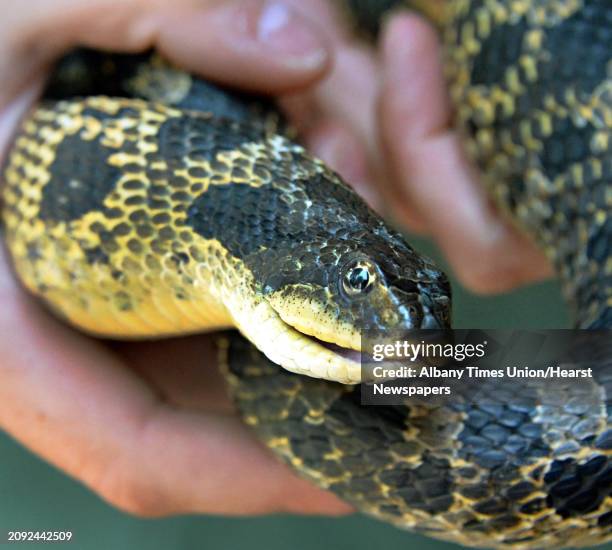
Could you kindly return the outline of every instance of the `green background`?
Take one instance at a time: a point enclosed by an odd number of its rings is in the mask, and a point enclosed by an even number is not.
[[[235,519],[204,517],[187,517],[158,520],[142,520],[133,518],[112,509],[83,487],[38,459],[6,437],[0,434],[0,535],[5,538],[8,529],[69,529],[75,532],[75,542],[69,548],[90,549],[207,549],[292,550],[331,549],[362,550],[380,547],[388,550],[408,548],[438,550],[460,548],[455,545],[425,539],[360,516],[338,519],[305,518],[283,516],[249,519]],[[562,327],[568,325],[568,317],[560,298],[558,286],[553,283],[539,284],[507,295],[483,298],[468,293],[454,283],[455,327],[510,328]],[[433,249],[423,241],[417,241],[418,248],[439,259]],[[21,548],[33,546],[22,544]]]

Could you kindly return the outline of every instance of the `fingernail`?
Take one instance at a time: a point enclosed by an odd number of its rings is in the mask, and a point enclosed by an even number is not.
[[[302,66],[317,66],[322,64],[327,56],[327,52],[322,40],[308,22],[287,5],[276,0],[271,0],[264,3],[260,12],[256,30],[256,39],[262,44],[287,58],[288,62]]]

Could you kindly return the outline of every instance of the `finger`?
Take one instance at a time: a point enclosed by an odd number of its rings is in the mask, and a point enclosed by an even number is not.
[[[334,63],[330,71],[322,81],[297,97],[298,101],[294,103],[295,97],[289,98],[289,102],[284,104],[300,124],[312,120],[311,111],[316,108],[318,117],[335,119],[349,129],[371,149],[375,148],[375,137],[372,132],[374,128],[374,102],[377,96],[377,64],[374,53],[365,43],[355,38],[340,11],[334,3],[323,0],[310,0],[306,2],[295,0],[286,0],[305,17],[316,21],[332,48],[334,56]],[[300,111],[301,105],[309,108]]]
[[[332,116],[346,124],[365,145],[368,151],[376,151],[375,132],[375,99],[377,95],[377,70],[373,53],[366,48],[351,44],[344,44],[334,49],[335,57],[334,69],[328,76],[315,90],[315,97],[320,109],[325,115]]]
[[[342,42],[346,42],[350,37],[350,28],[347,24],[346,19],[338,8],[337,4],[328,0],[285,0],[288,4],[302,15],[311,21],[315,22],[318,28],[324,33],[328,43],[334,46]]]
[[[304,137],[305,142],[309,150],[327,164],[330,168],[339,173],[372,208],[378,210],[382,207],[380,197],[372,186],[372,180],[367,163],[367,153],[361,141],[356,137],[352,131],[342,124],[331,120],[323,120],[316,126],[310,129]]]
[[[137,515],[153,517],[189,513],[215,514],[236,516],[265,514],[283,512],[320,515],[340,515],[350,512],[351,508],[336,497],[295,476],[287,467],[274,459],[254,438],[252,433],[235,417],[192,414],[171,410],[161,410],[147,416],[137,436],[138,447],[122,466],[116,466],[110,475],[106,474],[99,490],[102,496],[109,495],[111,503]]]
[[[380,140],[390,160],[387,166],[388,182],[394,199],[391,203],[398,218],[413,231],[423,234],[430,231],[429,223],[413,196],[413,189],[416,185],[412,173],[406,170],[405,155],[409,154],[408,147],[412,150],[429,137],[446,131],[449,125],[451,112],[439,63],[440,48],[434,31],[424,22],[414,16],[396,16],[385,28],[382,41],[383,82],[378,100],[380,132]],[[397,47],[402,49],[391,53],[390,49]],[[392,116],[402,116],[396,120]]]
[[[16,288],[5,262],[0,256],[0,332],[13,334],[13,338],[0,340],[0,426],[39,455],[82,481],[116,506],[140,515],[159,515],[194,512],[228,514],[250,514],[283,511],[332,514],[345,512],[350,509],[333,496],[298,479],[284,466],[271,457],[236,418],[225,415],[206,415],[177,410],[162,403],[142,380],[118,361],[105,347],[56,322]]]
[[[163,0],[147,3],[137,0],[94,0],[90,2],[35,0],[25,9],[22,3],[15,1],[4,7],[8,16],[2,24],[8,30],[0,41],[4,54],[0,60],[0,73],[8,86],[1,98],[11,97],[26,84],[30,75],[65,50],[77,44],[116,51],[135,52],[155,47],[172,61],[193,71],[227,84],[274,93],[299,88],[310,83],[325,71],[329,60],[328,49],[322,34],[313,22],[278,0],[235,0],[227,1]]]
[[[410,215],[414,209],[418,210],[424,223],[445,253],[460,280],[469,287],[479,292],[499,292],[524,283],[541,279],[550,275],[550,267],[542,255],[529,240],[512,229],[491,207],[472,169],[466,160],[456,134],[449,129],[450,108],[446,94],[435,33],[415,16],[397,16],[388,24],[383,41],[383,56],[385,72],[380,101],[381,138],[394,174],[397,188],[411,204]]]
[[[313,22],[288,5],[276,0],[236,0],[221,8],[211,9],[209,14],[187,14],[182,18],[175,14],[177,24],[167,29],[166,14],[158,19],[158,39],[160,51],[178,64],[216,79],[222,82],[243,88],[277,94],[291,90],[303,88],[321,76],[327,70],[330,58],[327,44],[323,34]],[[189,41],[185,41],[185,32],[194,37]],[[188,22],[192,29],[181,28]],[[173,4],[170,13],[177,13]],[[208,52],[207,56],[197,52]]]
[[[309,150],[324,160],[335,170],[375,209],[382,210],[384,187],[377,186],[380,175],[375,156],[376,145],[372,138],[375,89],[375,67],[371,53],[346,41],[342,42],[336,37],[334,52],[336,61],[331,72],[321,83],[304,93],[283,97],[282,107],[296,127]],[[347,90],[352,91],[347,99]]]
[[[173,406],[192,411],[224,413],[234,413],[235,409],[228,394],[226,382],[216,364],[217,358],[217,348],[214,335],[200,335],[165,340],[141,342],[112,342],[111,347],[130,368],[157,390],[162,399]]]

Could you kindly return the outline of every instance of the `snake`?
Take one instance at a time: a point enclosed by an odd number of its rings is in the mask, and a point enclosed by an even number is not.
[[[404,529],[469,546],[543,548],[598,544],[612,539],[612,378],[604,367],[592,380],[564,382],[547,391],[532,382],[483,381],[487,401],[408,402],[397,406],[364,406],[361,402],[360,337],[369,327],[385,330],[444,329],[451,325],[451,288],[446,274],[408,244],[406,237],[369,208],[341,177],[306,150],[271,99],[229,89],[185,72],[154,53],[118,54],[83,49],[67,54],[55,68],[41,100],[21,122],[3,166],[2,217],[5,241],[19,282],[57,316],[81,330],[105,338],[142,339],[230,329],[220,340],[219,354],[230,391],[245,422],[276,455],[304,477],[333,492],[363,512]],[[535,240],[554,266],[578,329],[612,328],[611,192],[612,166],[612,6],[608,0],[451,0],[444,2],[347,0],[337,3],[355,30],[374,37],[390,10],[409,6],[433,18],[442,38],[445,70],[457,131],[492,200],[514,225]],[[610,366],[609,353],[600,355],[600,366]]]

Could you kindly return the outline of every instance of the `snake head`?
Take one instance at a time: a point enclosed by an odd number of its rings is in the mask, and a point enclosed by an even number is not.
[[[451,312],[450,286],[447,278],[434,264],[411,247],[400,233],[392,229],[351,190],[332,174],[326,173],[300,186],[293,196],[288,192],[280,198],[292,205],[286,217],[276,217],[274,228],[277,239],[251,262],[261,284],[261,295],[292,335],[286,353],[272,352],[267,355],[283,366],[292,359],[298,367],[289,369],[316,376],[350,382],[359,381],[362,339],[367,330],[389,335],[413,329],[441,329],[449,327]],[[320,348],[331,350],[336,357],[325,357]],[[316,354],[316,358],[306,357],[305,349]],[[347,358],[353,359],[353,366],[341,361]]]
[[[370,330],[395,332],[414,329],[447,327],[450,319],[450,289],[447,279],[433,264],[408,245],[402,235],[392,229],[375,213],[334,173],[299,147],[276,136],[265,150],[277,154],[267,165],[275,168],[267,183],[259,185],[218,185],[208,190],[197,210],[196,229],[207,238],[221,238],[223,245],[244,267],[240,280],[249,287],[242,290],[233,289],[229,296],[240,296],[228,308],[235,325],[272,361],[294,372],[349,383],[359,382],[361,375],[360,354],[364,332]]]
[[[301,333],[326,343],[350,350],[361,351],[361,341],[365,331],[375,330],[379,333],[403,331],[413,329],[443,329],[449,327],[451,312],[450,285],[445,275],[428,259],[419,254],[407,244],[400,234],[387,228],[379,219],[367,232],[359,229],[326,240],[304,243],[296,256],[287,256],[276,271],[267,280],[264,292],[268,301],[283,321]]]

